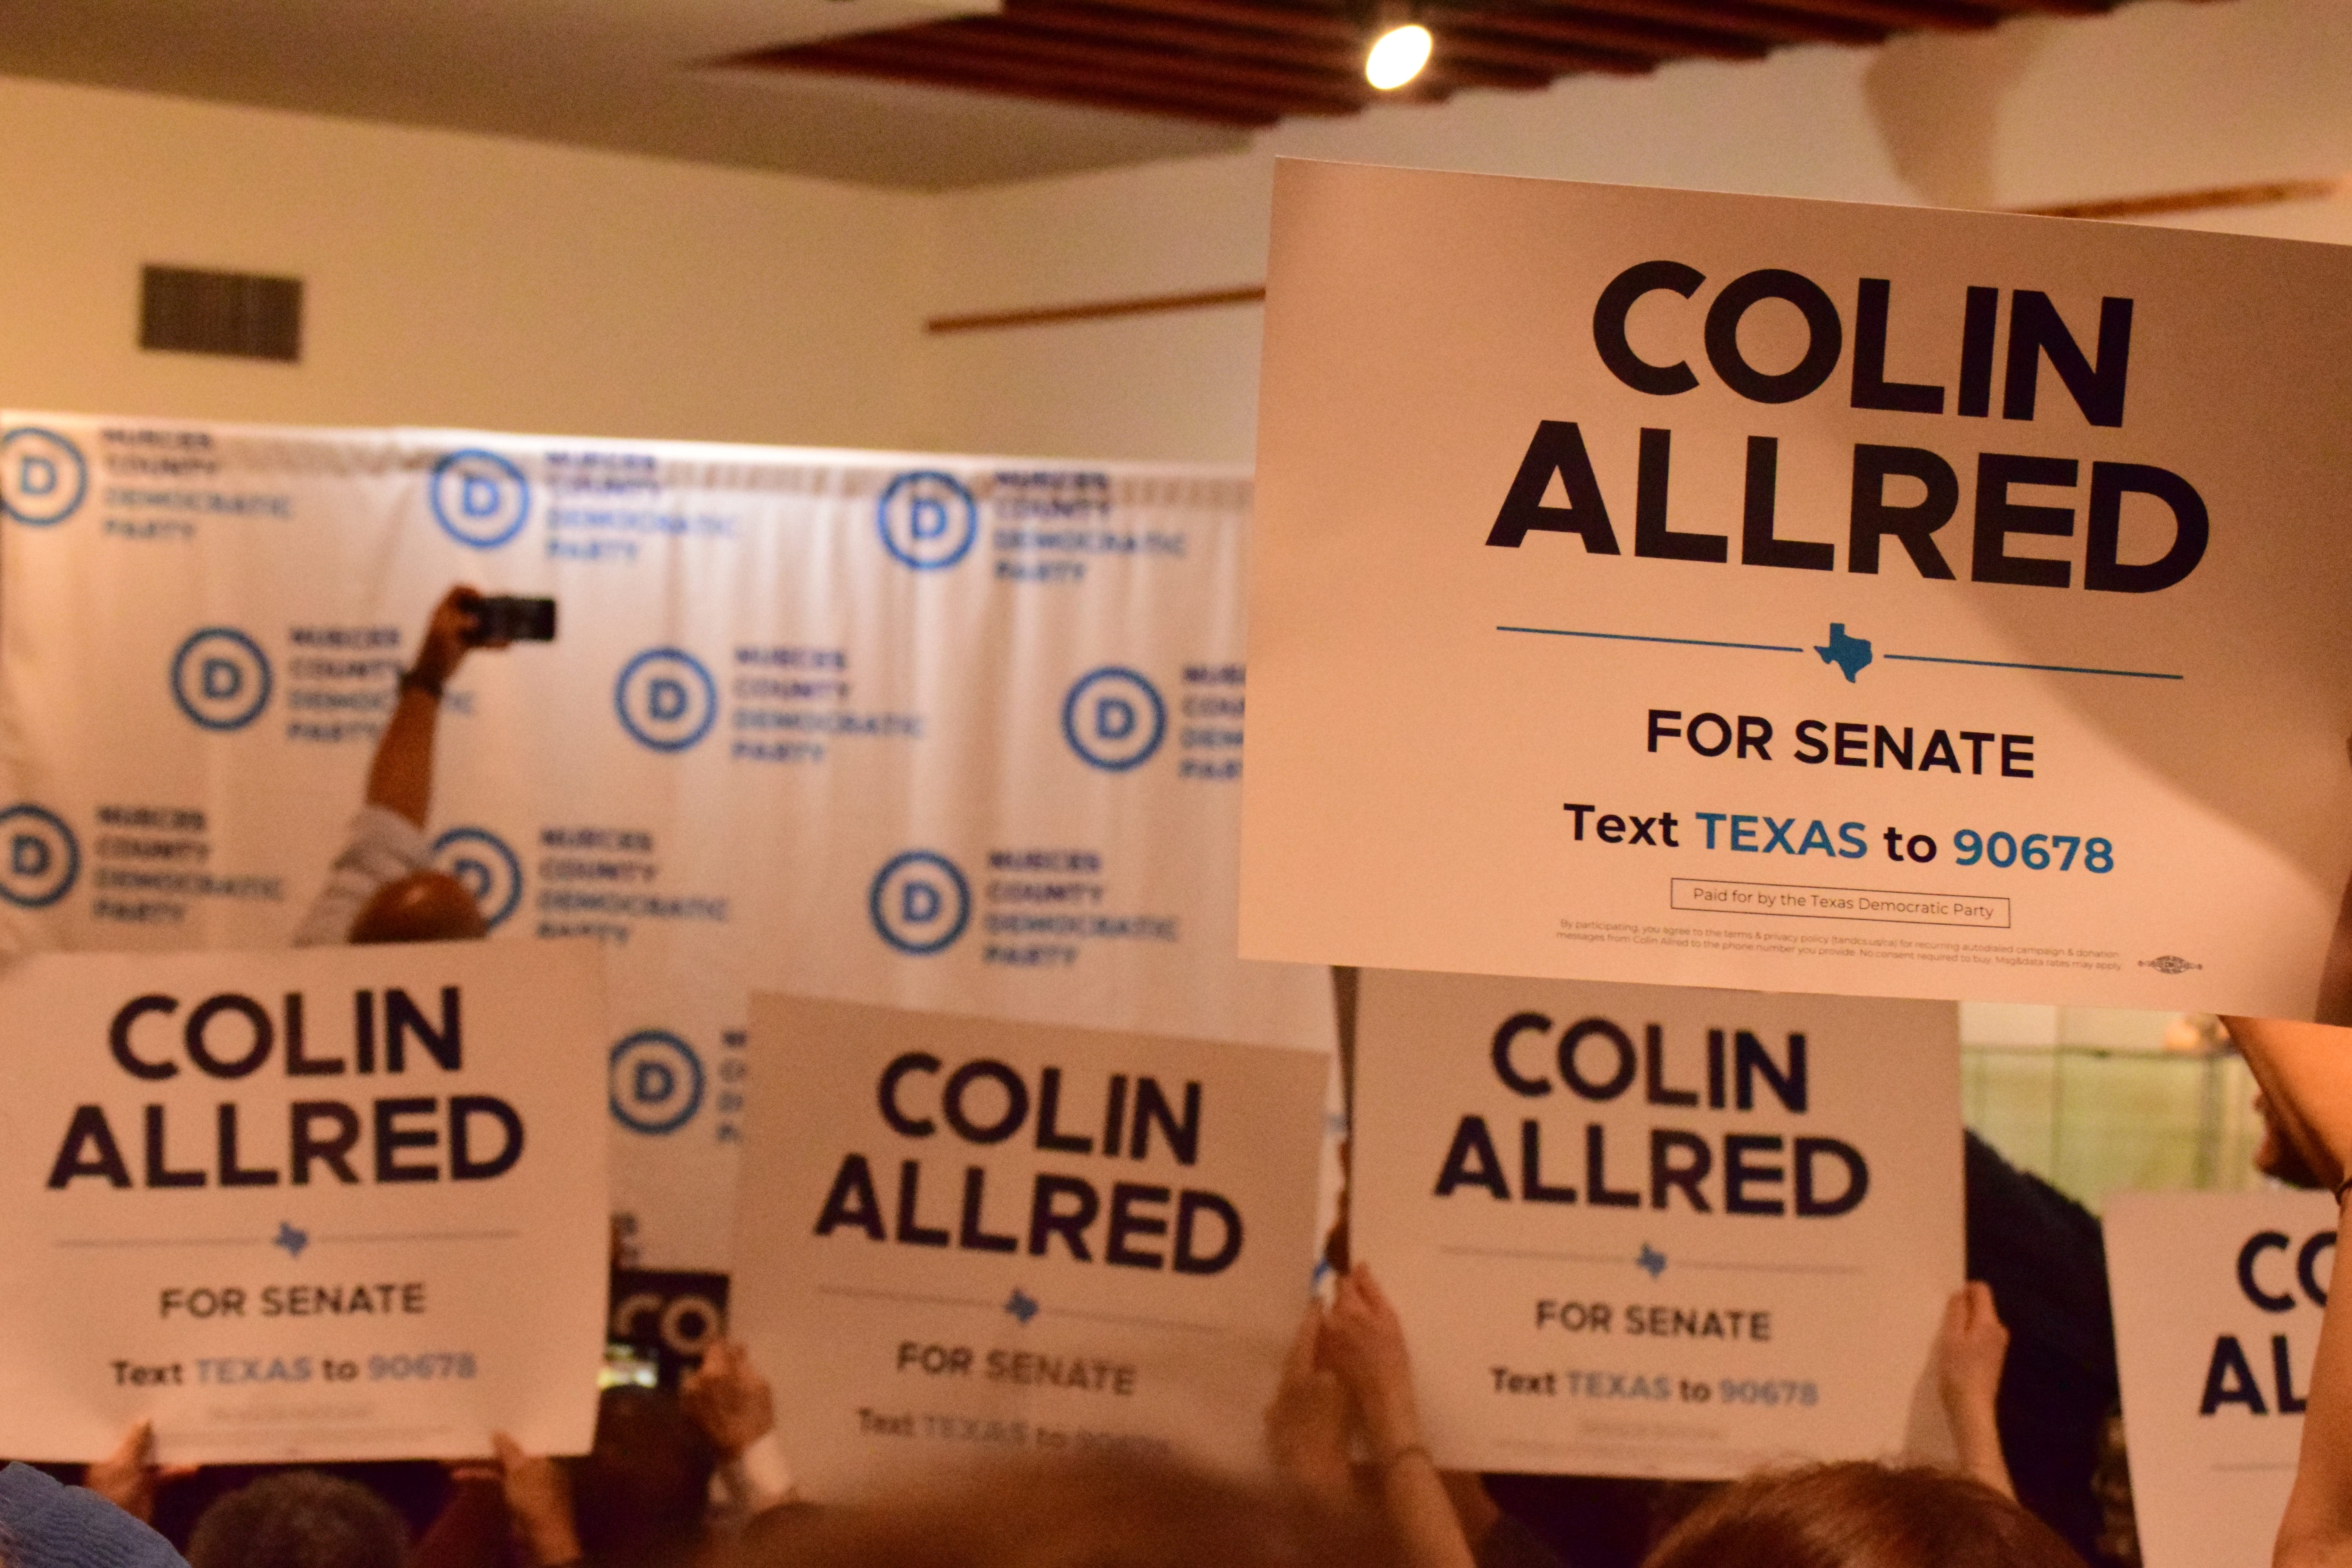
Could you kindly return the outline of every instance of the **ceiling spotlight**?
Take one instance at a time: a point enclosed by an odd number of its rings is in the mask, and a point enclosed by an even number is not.
[[[1405,24],[1384,30],[1372,45],[1367,58],[1365,72],[1369,83],[1377,89],[1389,90],[1406,85],[1419,75],[1430,58],[1434,42],[1429,29],[1418,24]]]

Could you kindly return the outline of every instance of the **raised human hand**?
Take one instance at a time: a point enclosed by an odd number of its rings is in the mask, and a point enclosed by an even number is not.
[[[1936,1344],[1938,1388],[1965,1471],[2004,1495],[2015,1496],[2001,1447],[1996,1415],[1997,1399],[2011,1335],[1999,1317],[1990,1287],[1981,1281],[1969,1281],[1948,1300]]]
[[[743,1345],[723,1339],[709,1346],[698,1368],[685,1378],[680,1390],[681,1405],[727,1459],[734,1459],[775,1426],[772,1386],[753,1363]]]
[[[1359,1259],[1340,1279],[1332,1306],[1325,1315],[1320,1342],[1320,1359],[1340,1377],[1364,1422],[1376,1463],[1385,1464],[1400,1452],[1421,1445],[1421,1431],[1412,1383],[1410,1360],[1400,1319],[1379,1287],[1368,1264]]]
[[[154,1461],[154,1436],[152,1420],[142,1417],[127,1429],[113,1453],[88,1466],[81,1484],[142,1522],[152,1522],[156,1494],[161,1486],[195,1475],[198,1466],[158,1466]]]
[[[562,1467],[549,1457],[527,1453],[509,1435],[499,1431],[493,1437],[509,1512],[534,1563],[541,1568],[554,1568],[579,1562],[583,1554],[574,1525],[569,1480]]]
[[[451,587],[436,607],[425,629],[411,671],[417,679],[437,690],[455,672],[470,647],[504,647],[502,642],[476,644],[469,638],[475,626],[475,609],[483,596],[470,585],[460,584]]]
[[[1310,1300],[1285,1359],[1280,1384],[1264,1416],[1268,1449],[1276,1472],[1298,1489],[1333,1503],[1347,1499],[1352,1487],[1349,1448],[1349,1395],[1338,1373],[1321,1363],[1319,1352],[1324,1314],[1319,1304]]]
[[[1997,1397],[2010,1338],[2006,1326],[2000,1320],[1989,1285],[1973,1279],[1952,1296],[1947,1306],[1937,1341],[1937,1368],[1939,1389],[1948,1412],[1957,1415],[1962,1409],[1990,1412]]]

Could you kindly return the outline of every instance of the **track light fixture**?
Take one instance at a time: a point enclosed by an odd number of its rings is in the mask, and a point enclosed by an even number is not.
[[[1365,77],[1373,88],[1385,91],[1404,86],[1419,76],[1430,58],[1434,41],[1428,28],[1414,21],[1386,26],[1379,32],[1366,55]]]

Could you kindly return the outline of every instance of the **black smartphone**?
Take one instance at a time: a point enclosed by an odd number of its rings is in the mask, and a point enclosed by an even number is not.
[[[552,598],[487,595],[471,606],[472,625],[465,639],[470,647],[501,641],[552,642],[556,637],[557,605]]]

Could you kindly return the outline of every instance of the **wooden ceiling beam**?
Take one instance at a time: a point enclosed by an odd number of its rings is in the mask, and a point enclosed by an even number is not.
[[[1107,70],[1136,86],[1154,82],[1189,91],[1219,91],[1289,106],[1289,113],[1344,115],[1365,106],[1374,89],[1360,75],[1213,60],[1161,49],[1142,49],[1056,35],[994,16],[975,16],[966,21],[942,21],[923,31],[959,47],[1085,70]]]
[[[1516,90],[1538,90],[1549,87],[1556,75],[1563,73],[1498,65],[1450,53],[1442,41],[1423,76],[1433,76],[1454,87],[1473,87]]]
[[[1666,26],[1633,24],[1580,18],[1562,14],[1496,6],[1475,8],[1466,5],[1442,7],[1423,12],[1424,19],[1436,30],[1465,26],[1491,35],[1505,35],[1640,55],[1658,59],[1696,56],[1731,59],[1750,59],[1763,57],[1769,46],[1751,37]]]
[[[1683,37],[1666,36],[1637,44],[1632,37],[1605,44],[1599,37],[1588,40],[1596,47],[1647,53],[1652,41],[1665,46],[1665,54],[1727,52],[1730,58],[1751,54],[1755,46],[1810,41],[1876,42],[1892,27],[1948,22],[1969,8],[1958,0],[1561,0],[1558,3],[1516,4],[1507,2],[1489,11],[1467,5],[1447,7],[1454,16],[1493,16],[1498,27],[1550,23],[1610,29],[1612,18],[1683,29]],[[1360,26],[1340,11],[1240,0],[1088,0],[1102,10],[1179,17],[1268,36],[1312,39],[1355,48],[1363,43]],[[1899,9],[1915,19],[1893,24],[1860,19],[1846,14],[1857,9],[1875,15]],[[1985,4],[2038,5],[2041,0],[1981,0]],[[2058,3],[2102,4],[2105,0],[2054,0]]]
[[[1984,29],[2000,19],[1996,14],[1981,5],[1935,0],[1772,0],[1777,8],[1897,31],[1965,31]]]
[[[1538,40],[1500,38],[1471,33],[1461,23],[1435,30],[1435,50],[1440,57],[1530,71],[1551,77],[1586,71],[1639,75],[1653,68],[1657,62],[1654,57],[1603,52],[1546,43]]]
[[[1234,111],[1339,115],[1354,112],[1364,100],[1348,89],[1303,84],[1281,88],[1240,85],[1217,77],[1213,69],[1164,56],[1060,40],[1029,37],[989,27],[990,19],[934,23],[897,36],[916,47],[940,51],[949,59],[980,57],[1017,78],[1034,71],[1083,89],[1090,78],[1110,88],[1164,99],[1194,101]]]
[[[1249,0],[1097,0],[1109,8],[1184,17],[1274,35],[1319,39],[1360,47],[1363,40],[1360,26],[1350,17],[1333,12],[1283,5],[1255,4]]]
[[[1352,73],[1360,70],[1364,50],[1360,43],[1336,44],[1297,37],[1240,32],[1228,26],[1096,4],[1072,4],[1060,0],[1007,0],[1003,17],[1043,24],[1059,31],[1109,39],[1131,39],[1195,51],[1205,56],[1229,56],[1244,59],[1273,59],[1316,68]]]
[[[1347,49],[1352,66],[1367,42],[1354,20],[1334,12],[1307,10],[1298,6],[1254,4],[1249,0],[1093,0],[1087,8],[1108,12],[1145,13],[1234,29],[1243,37],[1254,31],[1291,40],[1318,40],[1328,47]],[[1547,70],[1555,75],[1576,69],[1636,72],[1648,68],[1646,62],[1679,52],[1672,48],[1613,47],[1586,40],[1543,37],[1542,43],[1583,44],[1583,47],[1554,52],[1557,61],[1533,65],[1526,55],[1504,58],[1499,51],[1515,46],[1466,40],[1460,54],[1525,69]],[[1482,15],[1465,7],[1445,13],[1457,25]],[[1011,0],[1005,16],[1019,16],[1031,8],[1021,0]],[[1446,51],[1446,32],[1440,28],[1439,52]],[[1633,37],[1621,28],[1613,36],[1622,43]]]
[[[1058,30],[1055,25],[1023,13],[946,25],[964,28],[991,41],[1017,42],[1038,50],[1039,56],[1184,78],[1214,86],[1236,86],[1265,89],[1281,94],[1329,99],[1343,108],[1360,104],[1371,90],[1354,61],[1303,67],[1245,58],[1213,57],[1154,47],[1132,37],[1113,42]]]
[[[1346,0],[1005,0],[1003,12],[828,39],[744,56],[738,64],[843,72],[1235,125],[1264,126],[1288,115],[1347,115],[1373,101],[1440,100],[1459,88],[1532,89],[1575,72],[1639,73],[1676,58],[1756,58],[1780,46],[1802,42],[1873,43],[1902,30],[1978,30],[2015,14],[2101,14],[2119,0],[1425,0],[1422,17],[1437,36],[1435,58],[1414,85],[1385,94],[1361,80],[1364,23]]]
[[[927,87],[958,89],[996,96],[1020,97],[1106,110],[1152,115],[1233,128],[1263,129],[1278,123],[1283,115],[1273,110],[1241,111],[1213,108],[1198,103],[1118,91],[1096,84],[1067,85],[1014,77],[976,67],[943,64],[930,58],[908,61],[879,50],[818,42],[764,56],[744,58],[740,63],[764,68],[853,76]]]
[[[1892,29],[1764,5],[1748,4],[1737,0],[1573,0],[1569,4],[1531,7],[1531,15],[1600,15],[1735,33],[1774,44],[1817,42],[1867,44],[1882,41]]]

